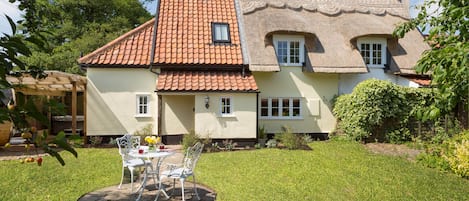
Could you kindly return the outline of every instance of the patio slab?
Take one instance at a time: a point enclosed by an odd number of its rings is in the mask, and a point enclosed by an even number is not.
[[[138,192],[130,193],[130,182],[122,185],[121,189],[118,188],[118,183],[117,185],[104,188],[88,193],[79,198],[78,201],[122,201],[135,200],[138,196]],[[154,200],[156,196],[157,190],[156,186],[152,178],[149,178],[147,185],[142,196],[141,201],[147,201]],[[196,186],[199,195],[202,201],[212,201],[216,200],[216,193],[211,189],[203,185],[197,184]],[[167,158],[164,161],[164,163],[172,163],[176,164],[181,162],[184,156],[181,150],[181,146],[174,146],[169,145],[168,148],[175,151],[177,153]],[[192,179],[188,179],[190,180],[185,182],[185,192],[186,200],[197,200],[193,190],[193,186]],[[168,200],[161,194],[158,200],[167,200],[171,201],[176,200],[182,200],[180,184],[176,180],[176,186],[174,189],[173,195]],[[165,179],[163,184],[169,195],[172,191],[172,180]],[[139,186],[139,181],[134,182],[134,192]]]

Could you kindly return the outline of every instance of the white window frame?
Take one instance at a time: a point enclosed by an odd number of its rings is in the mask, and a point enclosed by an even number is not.
[[[266,97],[260,99],[259,115],[261,119],[287,119],[285,120],[303,119],[302,108],[303,98],[297,97]],[[262,113],[262,109],[266,107],[262,107],[262,100],[266,99],[269,100],[268,101],[267,111],[267,116],[263,116]],[[278,112],[278,116],[272,116],[273,107],[272,106],[272,100],[278,100],[278,107],[275,108]],[[283,108],[288,108],[288,116],[284,116],[281,112],[285,109]],[[299,107],[294,107],[293,105],[293,101],[298,99],[299,103]],[[289,100],[289,106],[285,107],[283,104],[283,100]],[[293,111],[295,108],[299,110],[298,116],[293,116],[294,112]]]
[[[136,113],[135,117],[151,117],[151,94],[147,93],[139,93],[137,94],[136,95]],[[146,99],[146,103],[141,103],[140,100],[141,97],[145,97]],[[144,112],[140,110],[140,106],[146,107],[146,112]]]
[[[383,68],[384,68],[387,61],[387,40],[386,38],[368,37],[365,37],[357,39],[357,46],[360,53],[361,55],[362,53],[361,47],[362,49],[362,44],[369,44],[370,46],[369,53],[370,57],[369,59],[369,63],[366,62],[362,54],[362,58],[363,58],[365,63],[368,67]],[[381,51],[381,64],[374,64],[373,61],[374,56],[373,53],[375,51]],[[374,45],[377,44],[381,45],[381,49],[373,49],[373,45]]]
[[[219,112],[220,116],[225,117],[230,117],[234,116],[233,109],[234,109],[233,104],[233,97],[229,96],[221,96],[219,99]],[[230,104],[228,105],[224,105],[223,103],[223,99],[228,99]],[[230,111],[229,113],[225,113],[223,109],[224,107],[228,107]]]
[[[304,36],[298,35],[273,35],[273,41],[275,49],[276,54],[276,58],[279,63],[279,65],[284,66],[303,66],[305,59],[305,53]],[[287,43],[287,61],[286,63],[278,61],[278,56],[279,52],[278,47],[279,42],[283,42],[284,41],[288,42]],[[291,46],[291,42],[299,42],[299,63],[292,63],[290,60],[291,56],[290,54]]]

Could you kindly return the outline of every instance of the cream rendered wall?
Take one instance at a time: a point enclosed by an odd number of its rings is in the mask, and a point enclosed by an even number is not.
[[[170,135],[185,134],[194,129],[194,95],[162,95],[162,122],[161,129],[163,135]]]
[[[257,127],[256,126],[256,93],[210,93],[206,94],[199,94],[195,96],[195,130],[199,135],[206,136],[208,135],[211,138],[256,138]],[[229,116],[220,116],[220,97],[231,97],[233,108],[233,115]],[[208,95],[209,99],[209,109],[205,108],[205,99]]]
[[[302,73],[302,67],[281,67],[281,72],[255,72],[253,73],[260,91],[259,97],[259,101],[263,98],[301,98],[301,114],[302,118],[298,119],[269,119],[259,116],[259,127],[265,126],[267,133],[276,133],[280,132],[282,126],[288,126],[296,133],[329,133],[335,128],[336,120],[332,113],[332,108],[330,102],[334,96],[338,94],[338,84],[339,82],[337,74]],[[260,101],[259,108],[260,110]]]
[[[370,73],[360,74],[342,74],[338,76],[340,76],[339,91],[340,94],[346,94],[351,93],[356,85],[365,80],[373,78],[381,80],[387,80],[399,85],[403,86],[414,87],[418,87],[420,86],[416,83],[411,81],[403,77],[387,73],[385,73],[383,68],[369,68]]]
[[[157,76],[146,69],[138,69],[134,68],[130,69],[106,68],[87,68],[87,75],[88,82],[87,87],[87,135],[121,135],[127,133],[133,133],[138,130],[149,124],[153,124],[154,134],[157,130],[157,97],[154,92],[156,84]],[[150,117],[136,117],[136,94],[146,94],[150,95]]]

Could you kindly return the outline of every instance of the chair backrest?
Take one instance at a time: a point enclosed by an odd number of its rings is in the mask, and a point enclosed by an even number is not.
[[[193,172],[199,159],[203,149],[204,145],[203,143],[198,142],[193,146],[188,148],[186,152],[185,156],[183,160],[184,170],[183,174],[189,173],[190,174]]]
[[[128,159],[129,157],[128,155],[132,148],[132,144],[133,144],[132,140],[133,140],[132,136],[128,134],[127,134],[122,137],[116,139],[119,150],[119,153],[124,161]]]
[[[131,149],[138,149],[140,146],[140,141],[141,137],[139,136],[130,135],[130,145]]]

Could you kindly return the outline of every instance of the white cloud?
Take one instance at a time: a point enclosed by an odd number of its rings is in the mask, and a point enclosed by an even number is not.
[[[22,17],[22,13],[17,7],[17,5],[11,3],[7,0],[0,0],[0,34],[7,33],[7,34],[11,34],[11,30],[10,25],[5,15],[8,15],[15,22],[21,19]]]

